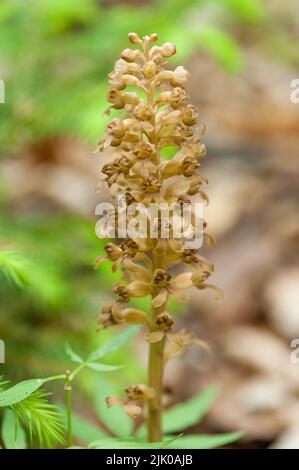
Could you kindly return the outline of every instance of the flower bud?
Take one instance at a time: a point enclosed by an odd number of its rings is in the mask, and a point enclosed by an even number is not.
[[[121,155],[117,160],[116,163],[115,163],[119,171],[125,174],[127,174],[132,164],[129,158],[125,155]]]
[[[138,78],[133,75],[128,74],[124,74],[126,75],[123,75],[123,78],[125,85],[135,86],[139,86],[140,84],[140,82]]]
[[[188,264],[193,263],[198,263],[199,261],[198,257],[197,256],[197,250],[195,249],[185,249],[182,254],[183,261]]]
[[[116,165],[110,164],[105,164],[102,168],[102,173],[109,177],[113,175],[117,170],[115,166]]]
[[[173,72],[172,83],[174,85],[178,84],[182,85],[183,84],[188,80],[190,75],[188,71],[182,66],[177,66]]]
[[[140,385],[135,385],[127,387],[125,390],[126,393],[129,398],[138,401],[146,401],[154,398],[155,394],[155,393],[154,389],[144,384],[138,384]]]
[[[157,316],[155,322],[157,326],[158,326],[160,330],[167,331],[171,329],[174,323],[173,319],[172,319],[171,315],[166,312],[163,312]]]
[[[125,127],[122,120],[118,118],[114,118],[109,122],[107,126],[107,130],[113,135],[120,138],[124,136],[125,132]]]
[[[173,56],[176,52],[176,46],[172,43],[168,42],[164,44],[160,47],[160,52],[163,57],[167,58]]]
[[[177,109],[182,106],[183,106],[187,103],[188,99],[188,96],[186,92],[183,88],[179,87],[175,87],[177,88],[174,88],[171,94],[170,102],[171,106],[175,109]]]
[[[200,166],[198,162],[195,157],[191,156],[186,156],[183,161],[182,164],[182,173],[185,177],[189,177],[193,175],[196,169]]]
[[[105,246],[105,250],[109,259],[113,261],[115,261],[123,254],[121,248],[120,248],[116,245],[113,243],[109,243]]]
[[[108,77],[109,84],[114,88],[118,89],[119,90],[123,90],[126,86],[125,81],[124,83],[123,75],[118,72],[114,71],[115,72],[111,72]]]
[[[138,250],[139,246],[134,240],[130,239],[123,241],[120,246],[122,250],[129,253],[136,254],[137,250]]]
[[[159,287],[160,288],[162,288],[167,287],[171,278],[170,274],[168,272],[161,269],[158,269],[155,274],[154,276],[153,283]]]
[[[136,418],[142,414],[142,408],[138,405],[135,404],[131,402],[130,402],[125,405],[124,406],[124,410],[128,416],[132,418]]]
[[[122,313],[117,302],[114,303],[110,305],[107,305],[103,306],[102,310],[102,314],[98,317],[97,322],[98,323],[104,328],[123,322],[123,318]]]
[[[157,99],[156,102],[158,105],[162,105],[170,103],[172,98],[172,92],[168,91],[160,93],[160,94]]]
[[[125,103],[126,104],[136,105],[139,103],[140,99],[136,92],[129,92],[128,93],[124,93],[122,96],[123,100]]]
[[[154,61],[148,61],[143,67],[142,71],[145,77],[147,78],[151,78],[155,75],[157,68],[157,66]]]
[[[137,145],[134,150],[134,153],[137,157],[142,159],[149,158],[155,153],[155,149],[153,145],[149,143],[145,142],[144,142],[137,144]]]
[[[147,193],[155,193],[159,191],[161,187],[161,181],[157,178],[153,176],[149,176],[144,182],[142,185],[142,189]]]
[[[198,114],[198,113],[195,107],[191,105],[189,105],[184,108],[184,109],[181,110],[181,118],[184,124],[188,126],[191,126],[195,124],[197,120]]]
[[[113,290],[119,297],[119,302],[126,303],[130,300],[130,293],[128,287],[129,286],[117,285],[116,285]]]
[[[140,66],[136,63],[129,63],[122,59],[117,60],[114,67],[114,72],[111,73],[125,74],[130,73],[130,74],[134,73],[138,73],[140,70]]]
[[[152,33],[150,36],[150,42],[155,42],[158,38],[158,34],[156,33]]]
[[[122,95],[118,89],[112,88],[107,94],[107,101],[110,103],[112,103],[114,108],[116,109],[120,109],[124,108],[125,103],[124,102]]]
[[[134,108],[132,112],[134,116],[137,119],[144,121],[145,120],[150,120],[152,116],[152,112],[150,106],[144,102],[142,101],[140,101],[138,105]]]
[[[134,62],[140,53],[141,52],[137,50],[133,50],[128,48],[121,53],[121,58],[127,62],[132,63],[130,62]]]
[[[130,324],[141,324],[148,323],[148,318],[146,314],[142,311],[137,309],[129,308],[124,310],[123,309],[123,313],[125,321]]]
[[[136,33],[132,32],[131,31],[128,35],[128,37],[131,43],[135,44],[139,44],[143,42],[142,41]]]

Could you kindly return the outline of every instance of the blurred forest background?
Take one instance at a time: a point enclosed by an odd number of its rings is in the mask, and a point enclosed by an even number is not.
[[[96,318],[100,307],[109,299],[116,276],[105,262],[97,272],[93,268],[93,261],[103,250],[104,242],[96,238],[94,230],[97,180],[95,149],[106,122],[101,116],[106,107],[107,75],[122,49],[128,47],[127,34],[132,30],[142,35],[158,32],[159,42],[172,41],[178,46],[174,64],[184,64],[192,74],[188,90],[208,129],[205,137],[208,153],[201,170],[209,177],[208,193],[211,202],[206,212],[209,229],[217,237],[217,248],[205,253],[217,266],[213,282],[224,290],[225,299],[217,304],[208,292],[193,293],[185,317],[176,306],[178,326],[187,326],[213,345],[215,354],[209,355],[191,348],[183,358],[173,361],[166,370],[166,387],[170,403],[181,402],[211,384],[219,384],[221,393],[207,417],[189,432],[221,432],[241,430],[246,434],[237,447],[299,447],[299,368],[290,361],[290,341],[299,336],[299,165],[299,106],[290,102],[290,82],[299,76],[299,3],[295,0],[78,0],[0,0],[0,77],[5,83],[5,103],[0,105],[0,267],[0,338],[6,342],[6,362],[0,369],[13,381],[62,372],[69,365],[64,350],[66,341],[84,354],[114,332],[96,333]],[[138,338],[120,355],[116,352],[112,360],[125,362],[128,366],[116,373],[95,379],[93,372],[85,371],[76,390],[75,408],[93,423],[98,419],[91,411],[106,387],[121,389],[128,383],[145,381],[145,345]]]

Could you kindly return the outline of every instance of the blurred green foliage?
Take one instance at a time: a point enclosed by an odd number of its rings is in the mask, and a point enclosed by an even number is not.
[[[242,65],[242,53],[237,43],[225,30],[225,20],[249,23],[261,21],[262,9],[260,0],[156,0],[139,7],[129,4],[108,5],[95,0],[2,0],[0,4],[0,33],[1,55],[0,74],[6,85],[6,105],[1,108],[0,121],[1,153],[17,149],[46,137],[54,135],[74,134],[79,135],[94,145],[103,126],[99,119],[105,108],[106,77],[119,53],[127,44],[127,33],[132,30],[142,35],[157,31],[161,41],[174,41],[178,47],[177,62],[184,61],[199,47],[213,56],[229,71],[239,71]]]
[[[110,409],[105,406],[105,398],[117,390],[106,386],[103,374],[97,377],[99,386],[95,390],[95,404],[98,420],[97,424],[92,423],[72,411],[72,400],[67,401],[67,407],[63,404],[53,405],[48,402],[48,393],[40,388],[48,382],[66,380],[73,375],[71,381],[64,384],[70,384],[83,367],[88,367],[89,362],[82,362],[81,358],[69,348],[68,353],[71,357],[72,361],[80,365],[71,373],[40,379],[33,379],[20,382],[14,386],[8,387],[8,382],[0,375],[0,409],[2,417],[1,424],[1,438],[6,449],[27,448],[27,434],[32,448],[35,446],[52,448],[54,443],[73,447],[73,438],[85,447],[74,447],[96,449],[103,448],[182,448],[213,448],[233,442],[243,437],[243,432],[237,432],[214,435],[194,434],[190,436],[183,436],[175,433],[198,423],[209,410],[218,394],[217,387],[211,386],[191,399],[181,404],[175,405],[164,413],[164,437],[162,442],[149,444],[146,440],[144,425],[134,430],[133,421],[125,413],[122,406]],[[120,348],[137,330],[132,326],[129,335],[124,331],[118,334],[117,339],[109,341],[91,355],[105,356],[116,349]],[[66,394],[71,393],[72,388],[65,388]]]
[[[101,116],[106,107],[107,75],[122,49],[128,47],[127,32],[134,31],[141,35],[155,32],[159,33],[159,42],[171,41],[176,43],[178,51],[176,63],[184,63],[200,50],[211,56],[229,73],[241,72],[244,62],[242,47],[237,39],[238,28],[256,28],[260,41],[267,50],[271,38],[273,56],[277,55],[281,60],[298,61],[298,54],[287,31],[280,29],[280,18],[268,19],[262,0],[157,0],[145,2],[140,6],[124,3],[111,5],[95,0],[0,0],[0,77],[6,84],[6,104],[0,106],[0,119],[1,159],[16,153],[23,155],[23,150],[47,138],[69,135],[79,136],[94,148],[106,122]],[[5,339],[7,364],[0,367],[12,377],[45,376],[67,367],[69,363],[64,354],[65,344],[69,341],[82,356],[114,334],[114,330],[96,334],[96,318],[99,306],[112,300],[111,288],[118,278],[118,274],[112,274],[108,262],[95,272],[92,261],[102,252],[105,242],[96,238],[92,221],[62,212],[42,214],[16,214],[6,206],[5,189],[0,183],[0,337]],[[145,380],[142,364],[138,364],[131,345],[124,351],[111,354],[111,364],[117,363],[124,354],[129,367],[119,371],[99,384],[90,370],[84,371],[77,394],[78,407],[93,401],[99,417],[106,413],[94,396],[94,389],[99,394],[112,387],[120,391],[120,384]],[[129,423],[123,419],[121,435],[128,434]],[[135,306],[147,310],[144,300],[137,300]],[[165,153],[166,159],[174,151],[170,147]],[[114,411],[116,423],[122,410]],[[94,434],[94,428],[86,426],[90,436]],[[180,313],[179,307],[173,305],[171,310]],[[284,23],[290,22],[290,11]],[[78,429],[82,429],[78,415]]]
[[[216,24],[223,10],[247,21],[252,15],[240,10],[240,5],[227,2],[207,2],[203,0],[157,0],[138,7],[127,4],[102,6],[101,2],[93,0],[3,0],[0,4],[0,37],[1,51],[0,74],[6,82],[6,102],[0,110],[1,155],[6,157],[46,138],[69,134],[78,135],[94,145],[103,126],[100,116],[106,107],[105,96],[107,75],[119,53],[127,44],[127,32],[134,30],[141,34],[158,31],[161,40],[178,42],[178,61],[184,60],[192,54],[198,46],[213,54],[228,70],[237,70],[241,62],[240,50],[235,42]],[[56,364],[64,361],[63,350],[65,342],[70,340],[75,347],[83,349],[98,341],[95,321],[99,306],[110,300],[112,286],[117,279],[118,274],[112,274],[108,263],[95,273],[92,262],[101,252],[105,243],[95,237],[93,223],[75,215],[53,214],[11,215],[2,199],[0,218],[0,236],[4,244],[0,260],[1,271],[7,276],[0,281],[0,336],[6,339],[10,374],[27,375],[55,372]],[[213,15],[213,25],[189,22],[195,12],[199,17],[212,5],[217,8],[218,16]],[[138,307],[147,308],[145,301],[136,300]],[[8,282],[7,278],[15,281],[16,286]]]

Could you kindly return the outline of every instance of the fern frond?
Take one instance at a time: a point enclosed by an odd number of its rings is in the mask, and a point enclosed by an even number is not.
[[[58,408],[54,405],[50,404],[46,398],[49,394],[43,390],[39,389],[27,398],[13,406],[12,409],[15,413],[17,421],[23,424],[24,428],[27,429],[31,443],[32,444],[34,436],[36,437],[40,447],[46,447],[51,448],[58,443],[63,444],[64,442],[65,428],[60,414],[57,412]]]
[[[29,270],[28,261],[25,257],[18,253],[13,250],[0,251],[0,272],[2,272],[7,279],[13,282],[20,287],[24,287],[25,285],[29,283],[30,276],[29,275]]]

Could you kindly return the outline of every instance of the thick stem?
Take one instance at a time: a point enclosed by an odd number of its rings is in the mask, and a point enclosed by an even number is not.
[[[164,363],[164,352],[165,338],[157,343],[150,343],[149,350],[148,377],[149,386],[155,390],[155,397],[148,402],[148,415],[147,420],[148,438],[149,442],[157,442],[161,441],[163,437],[162,418],[163,409],[162,404],[163,383]],[[153,320],[164,310],[167,302],[158,308],[153,308]],[[153,271],[160,266],[162,259],[156,258],[154,255],[153,260]],[[157,295],[158,291],[153,293],[153,296]]]
[[[155,397],[148,402],[148,411],[147,422],[148,438],[149,442],[157,442],[161,441],[163,437],[162,426],[162,402],[163,382],[164,360],[164,348],[165,338],[161,341],[156,343],[150,343],[149,350],[148,373],[148,385],[155,390]],[[152,112],[151,122],[153,129],[149,141],[150,139],[151,144],[155,145],[157,150],[157,145],[155,131],[155,120],[156,120],[154,104],[154,87],[150,78],[147,84],[147,100]],[[160,261],[158,257],[153,256],[153,262],[152,267],[153,273],[160,265]],[[164,309],[165,304],[158,309],[153,309],[153,322],[157,315]],[[147,61],[150,60],[148,44],[144,44],[144,52]],[[158,150],[157,152],[156,160],[158,165],[160,162],[160,158]],[[154,293],[153,297],[158,294],[158,291]]]
[[[156,343],[150,343],[148,372],[149,376],[149,386],[155,390],[155,398],[149,401],[148,408],[148,416],[147,420],[148,432],[148,440],[151,442],[156,442],[161,441],[163,436],[162,431],[162,399],[163,377],[163,362],[164,340]]]

